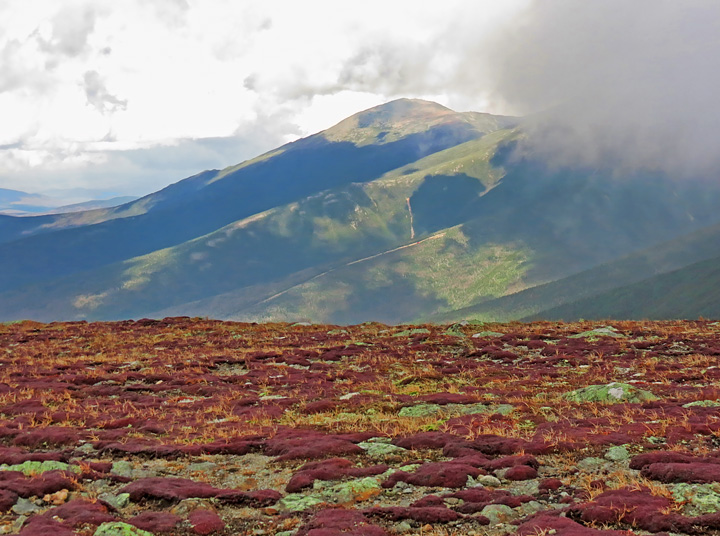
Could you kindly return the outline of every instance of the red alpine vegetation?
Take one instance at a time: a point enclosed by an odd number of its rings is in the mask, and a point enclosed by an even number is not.
[[[525,324],[390,326],[375,323],[353,326],[254,324],[183,318],[102,323],[0,323],[0,534],[91,536],[102,523],[129,524],[159,535],[293,534],[299,536],[384,536],[400,533],[451,536],[463,534],[587,536],[638,533],[712,534],[720,530],[720,507],[715,506],[720,480],[720,324],[704,320],[688,322],[536,323]]]

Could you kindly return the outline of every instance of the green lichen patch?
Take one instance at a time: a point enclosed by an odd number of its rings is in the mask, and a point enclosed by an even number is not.
[[[648,391],[639,389],[629,384],[613,382],[606,385],[593,385],[589,386],[569,392],[565,396],[568,400],[579,403],[590,402],[610,403],[623,402],[637,403],[648,401],[657,400],[657,397]]]
[[[306,495],[298,493],[289,494],[281,499],[277,504],[277,508],[282,511],[300,512],[322,504],[325,504],[327,501],[321,497],[316,495]]]
[[[573,335],[572,335],[567,338],[595,338],[604,337],[623,338],[627,337],[625,335],[617,331],[614,327],[610,326],[606,326],[587,331]]]
[[[395,337],[409,336],[420,335],[428,335],[431,333],[430,330],[423,328],[416,328],[414,329],[410,329],[401,331],[392,335]]]
[[[504,334],[499,332],[493,331],[482,331],[472,335],[472,338],[494,338],[503,336]]]
[[[145,531],[126,523],[120,522],[107,522],[100,525],[94,533],[93,536],[153,536],[153,533]]]
[[[439,415],[442,411],[442,406],[435,404],[419,404],[412,406],[404,407],[399,411],[399,416],[404,417],[414,417],[418,418]]]
[[[402,408],[398,415],[402,417],[413,417],[417,418],[434,416],[439,415],[448,416],[455,416],[475,414],[482,414],[495,413],[503,415],[507,415],[513,411],[514,407],[510,404],[488,405],[480,403],[474,404],[448,404],[443,406],[436,404],[419,404]]]
[[[625,446],[613,446],[608,449],[604,456],[608,460],[616,462],[628,460],[630,458],[630,454]]]
[[[517,517],[516,513],[510,506],[499,504],[492,504],[484,507],[480,514],[488,518],[491,524],[496,525],[499,523],[507,522]]]
[[[369,441],[359,443],[358,446],[364,449],[369,456],[373,458],[377,458],[400,453],[407,451],[404,448],[393,445],[388,442],[380,442],[367,440]],[[377,439],[376,437],[371,439]]]
[[[682,408],[703,407],[720,407],[720,402],[713,400],[700,400],[692,402],[683,405]]]
[[[312,494],[307,495],[296,493],[287,495],[278,502],[278,510],[299,512],[323,504],[344,504],[362,501],[379,494],[381,489],[380,483],[387,477],[388,472],[378,476],[356,479],[340,483],[325,481],[315,481]]]
[[[66,463],[57,461],[26,461],[21,464],[11,465],[0,465],[0,471],[19,471],[28,476],[35,475],[54,470],[69,471],[76,473],[80,473],[82,472],[79,466],[74,465],[70,465]]]
[[[674,499],[678,502],[683,502],[687,503],[687,514],[694,515],[708,514],[720,512],[720,483],[700,484],[679,483],[672,486],[672,492]]]

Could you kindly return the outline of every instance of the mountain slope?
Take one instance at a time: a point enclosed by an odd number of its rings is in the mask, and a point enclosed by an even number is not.
[[[631,285],[615,288],[609,291],[540,312],[530,318],[554,319],[569,318],[602,319],[606,318],[623,319],[652,319],[656,320],[675,319],[720,318],[720,257],[715,257],[670,272],[657,275]]]
[[[139,199],[135,196],[120,196],[107,199],[86,201],[62,206],[46,211],[51,214],[60,214],[85,211],[99,209],[116,207],[130,203]]]
[[[657,275],[677,270],[696,262],[714,257],[720,250],[720,225],[715,225],[674,240],[651,247],[558,280],[475,305],[431,317],[432,322],[453,322],[466,319],[485,321],[505,321],[523,318],[542,318],[546,310],[554,310],[562,305],[605,293],[619,287],[625,287]],[[589,318],[589,314],[578,310],[577,318]]]
[[[75,228],[52,229],[0,245],[0,319],[106,319],[187,314],[238,319],[308,320],[338,323],[371,320],[400,322],[459,313],[522,316],[653,275],[655,266],[667,270],[713,255],[715,231],[651,253],[654,246],[720,223],[720,186],[716,182],[680,181],[658,173],[639,171],[622,175],[611,165],[596,169],[559,167],[517,150],[524,133],[516,120],[473,113],[457,113],[432,102],[400,100],[362,112],[327,130],[225,170],[204,172],[122,207],[73,215]],[[606,264],[649,247],[648,252],[611,264]]]
[[[474,113],[467,117],[440,106],[422,101],[402,101],[357,114],[356,119],[365,131],[377,131],[378,142],[357,145],[332,129],[287,145],[261,158],[220,172],[208,172],[171,186],[158,193],[103,214],[107,221],[32,236],[0,245],[0,271],[5,275],[0,282],[0,290],[8,290],[22,285],[63,276],[113,263],[192,240],[242,218],[299,200],[327,189],[373,180],[385,173],[433,153],[483,135],[485,131],[497,127],[498,119],[480,120]],[[82,221],[84,212],[61,221]],[[405,119],[407,113],[412,113],[413,121]]]
[[[339,265],[401,245],[413,239],[407,200],[430,172],[444,177],[460,165],[463,183],[470,180],[477,184],[476,192],[484,192],[496,185],[501,174],[488,163],[499,140],[514,135],[506,130],[434,154],[390,173],[378,180],[334,189],[242,219],[209,234],[176,246],[118,263],[4,294],[0,299],[0,311],[25,310],[26,303],[42,303],[44,307],[91,315],[95,318],[120,318],[175,305],[242,288],[268,284],[274,280],[282,287],[285,278],[294,278],[296,273],[308,270],[313,275]]]

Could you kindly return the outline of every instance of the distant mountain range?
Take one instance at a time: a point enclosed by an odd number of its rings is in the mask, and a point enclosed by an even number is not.
[[[230,168],[202,172],[143,198],[114,207],[32,217],[0,217],[0,320],[31,318],[41,320],[110,319],[188,315],[244,320],[303,320],[334,323],[479,320],[483,321],[546,318],[687,318],[720,316],[715,257],[720,256],[720,181],[681,180],[656,172],[618,173],[609,162],[607,169],[562,168],[517,150],[524,135],[521,119],[469,112],[460,114],[433,102],[401,99],[354,115],[331,128]]]
[[[114,197],[109,199],[88,201],[80,203],[68,204],[57,198],[39,194],[35,194],[16,190],[0,188],[0,214],[11,215],[54,214],[112,207],[131,202],[138,198],[133,196]]]

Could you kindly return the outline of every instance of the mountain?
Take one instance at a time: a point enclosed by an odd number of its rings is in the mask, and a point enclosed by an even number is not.
[[[604,312],[598,311],[596,305],[613,300],[600,298],[607,293],[615,296],[615,289],[627,289],[637,283],[653,281],[657,276],[680,270],[701,261],[711,259],[720,251],[720,225],[714,225],[670,241],[659,244],[563,278],[515,293],[443,314],[436,315],[432,320],[438,322],[453,322],[466,319],[486,321],[554,319],[627,318],[661,318],[653,316],[651,307],[642,308],[643,299],[637,299],[634,303],[637,315],[629,316],[618,309],[613,315],[608,313],[609,302],[604,305]],[[670,313],[662,318],[696,318],[700,313],[693,313],[691,303]],[[712,279],[698,278],[695,284],[710,290]],[[649,295],[654,291],[648,287]],[[631,299],[629,293],[626,299]]]
[[[477,137],[497,126],[498,119],[455,113],[439,105],[426,104],[409,106],[399,102],[385,108],[364,113],[348,120],[357,122],[357,128],[346,130],[342,123],[333,129],[289,144],[256,159],[222,171],[215,170],[202,173],[116,209],[81,213],[41,224],[44,230],[58,228],[53,233],[46,232],[0,244],[0,271],[5,275],[0,282],[0,290],[71,274],[139,256],[188,241],[255,214],[300,200],[326,190],[374,180],[386,172],[443,149]]]
[[[49,207],[56,206],[53,198],[39,194],[34,194],[16,190],[0,188],[0,214],[5,214],[9,215],[18,214],[23,214],[33,212],[41,212]]]
[[[605,318],[666,320],[678,318],[720,318],[720,255],[679,269],[649,277],[633,284],[617,287],[590,297],[577,300],[536,313],[528,318],[559,319],[572,318],[599,319]]]
[[[32,218],[0,219],[0,319],[111,319],[147,316],[190,315],[249,320],[305,320],[346,323],[376,320],[395,322],[444,318],[519,318],[656,275],[652,254],[640,254],[678,238],[689,250],[673,254],[669,245],[661,269],[669,271],[714,255],[712,226],[720,224],[720,186],[713,182],[683,181],[655,172],[618,173],[611,164],[601,169],[559,167],[522,151],[523,128],[519,119],[470,112],[459,113],[432,102],[402,99],[357,114],[324,131],[226,169],[206,171],[119,207]]]
[[[138,197],[125,196],[99,200],[94,200],[66,205],[61,199],[40,194],[33,194],[21,191],[0,188],[0,214],[8,216],[22,216],[56,214],[85,211],[100,208],[111,208],[134,201]]]
[[[101,200],[94,200],[66,205],[60,206],[47,211],[48,214],[60,214],[85,211],[104,208],[111,208],[127,204],[138,199],[136,196],[119,196]]]

